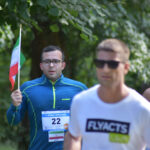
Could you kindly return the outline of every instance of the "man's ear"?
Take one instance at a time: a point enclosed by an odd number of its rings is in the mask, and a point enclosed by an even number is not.
[[[62,62],[62,69],[63,71],[66,66],[66,62]]]
[[[130,67],[130,63],[128,62],[126,62],[124,67],[125,67],[124,71],[125,75],[129,72]]]
[[[40,63],[40,67],[41,71],[43,71],[43,67],[42,63]]]

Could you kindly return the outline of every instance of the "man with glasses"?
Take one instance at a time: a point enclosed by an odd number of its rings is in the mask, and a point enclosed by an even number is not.
[[[133,89],[130,88],[124,83],[125,77],[129,70],[129,50],[127,46],[121,41],[116,39],[106,39],[98,45],[96,54],[96,58],[94,62],[96,66],[97,77],[100,84],[93,87],[76,95],[73,99],[71,110],[71,114],[68,131],[65,137],[64,150],[81,150],[81,146],[83,150],[143,150],[146,145],[150,145],[150,105],[148,101]]]
[[[62,72],[65,67],[64,54],[60,48],[56,46],[49,46],[45,48],[44,47],[41,57],[40,69],[42,70],[43,74],[40,78],[25,82],[21,87],[21,90],[16,90],[11,93],[12,103],[10,107],[7,112],[7,117],[8,121],[11,125],[15,125],[19,123],[23,118],[26,111],[28,114],[30,125],[30,141],[29,150],[62,150],[63,148],[64,134],[68,127],[70,113],[69,111],[71,102],[74,95],[86,89],[87,88],[83,83],[67,78],[63,76]]]

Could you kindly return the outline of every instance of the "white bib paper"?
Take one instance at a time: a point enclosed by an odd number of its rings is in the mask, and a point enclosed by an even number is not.
[[[63,131],[67,130],[68,126],[70,113],[69,110],[63,110],[61,111],[42,111],[42,126],[44,131]]]

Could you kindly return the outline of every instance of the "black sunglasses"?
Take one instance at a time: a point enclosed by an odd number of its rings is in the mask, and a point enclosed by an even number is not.
[[[94,62],[97,68],[104,68],[104,65],[107,64],[110,69],[116,69],[118,66],[120,62],[121,64],[121,62],[113,60],[108,61],[104,60],[94,59]]]

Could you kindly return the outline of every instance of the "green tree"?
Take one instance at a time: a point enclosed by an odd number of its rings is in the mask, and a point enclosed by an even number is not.
[[[12,48],[18,35],[20,23],[23,27],[22,38],[22,50],[25,55],[27,60],[21,72],[21,82],[40,76],[41,72],[39,67],[40,59],[40,55],[42,48],[50,44],[59,45],[65,52],[67,64],[67,68],[65,70],[65,75],[72,78],[80,80],[89,86],[89,87],[96,83],[95,68],[92,61],[93,61],[95,48],[98,42],[106,38],[118,38],[126,42],[131,50],[131,68],[126,80],[127,84],[141,91],[142,84],[148,82],[150,75],[149,63],[150,59],[149,48],[149,38],[150,34],[149,30],[150,24],[149,18],[150,12],[150,8],[148,4],[148,0],[124,0],[120,1],[108,0],[81,0],[26,0],[1,0],[0,3],[0,66],[1,72],[0,77],[0,89],[1,93],[0,110],[0,141],[4,142],[9,139],[15,139],[15,142],[19,143],[18,149],[28,149],[21,146],[21,141],[28,141],[28,136],[26,140],[23,139],[16,135],[28,135],[24,133],[26,126],[7,128],[3,128],[8,126],[5,114],[10,102],[10,92],[8,88],[9,87],[8,74],[10,59]],[[27,123],[25,119],[24,124]]]

